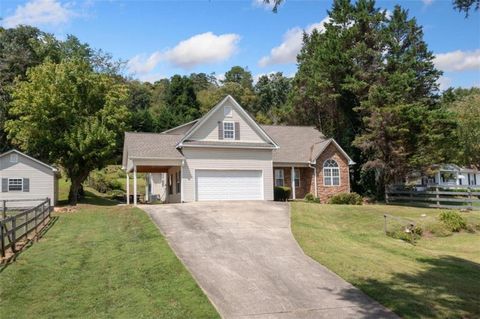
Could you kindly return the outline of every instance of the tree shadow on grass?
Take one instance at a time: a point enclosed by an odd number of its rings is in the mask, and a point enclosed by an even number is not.
[[[79,199],[78,203],[83,204],[93,205],[100,206],[115,206],[122,203],[118,202],[120,201],[115,200],[105,197],[99,196],[91,191],[85,190],[84,192],[84,196],[80,199]],[[64,206],[68,206],[68,200],[60,200],[62,201],[58,201],[58,205],[56,205],[60,207]]]
[[[480,318],[480,264],[464,259],[452,256],[442,256],[438,258],[426,258],[416,259],[427,268],[417,274],[397,273],[388,281],[382,281],[371,279],[355,284],[361,290],[402,317],[413,318]],[[342,292],[342,298],[349,300],[355,299],[356,291],[348,289]],[[364,306],[360,303],[361,310],[365,317],[371,317],[372,310],[368,306]]]

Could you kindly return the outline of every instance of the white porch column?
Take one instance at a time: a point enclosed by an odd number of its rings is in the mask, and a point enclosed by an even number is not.
[[[129,173],[127,169],[126,174],[126,202],[128,206],[130,203],[130,184]]]
[[[296,199],[295,181],[295,170],[293,166],[291,168],[291,178],[292,194],[292,199]]]
[[[135,206],[137,205],[137,168],[135,163],[134,165],[134,186],[133,184],[134,192],[134,197],[133,201]]]
[[[146,173],[148,174],[145,174],[145,201],[148,202],[149,200],[149,191],[150,177],[150,173]]]

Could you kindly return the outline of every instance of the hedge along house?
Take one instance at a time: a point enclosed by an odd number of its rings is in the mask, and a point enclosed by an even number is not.
[[[259,125],[231,96],[227,96],[200,119],[185,124],[158,134],[146,133],[126,133],[123,152],[123,167],[127,173],[127,195],[130,194],[130,174],[133,174],[133,202],[137,204],[137,173],[141,172],[146,173],[147,188],[146,195],[147,199],[158,198],[158,190],[164,188],[166,194],[162,200],[171,203],[212,200],[273,200],[273,186],[286,186],[292,189],[291,199],[303,198],[309,192],[315,195],[325,202],[334,194],[350,191],[349,165],[355,164],[341,147],[332,139],[328,139],[314,127]]]
[[[57,169],[17,150],[13,149],[0,155],[0,175],[1,185],[0,200],[16,200],[8,206],[20,207],[18,208],[34,206],[37,202],[31,200],[43,200],[49,197],[51,205],[56,205],[58,198],[58,173]]]

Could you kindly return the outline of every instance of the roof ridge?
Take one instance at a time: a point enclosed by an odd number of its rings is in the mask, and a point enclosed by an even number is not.
[[[143,134],[160,135],[164,136],[166,135],[173,136],[177,136],[182,135],[184,134],[175,134],[159,132],[130,132],[126,131],[125,134]]]

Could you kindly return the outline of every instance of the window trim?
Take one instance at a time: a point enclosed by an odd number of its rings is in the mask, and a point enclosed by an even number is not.
[[[223,139],[226,140],[235,140],[235,122],[233,121],[223,121],[222,126],[223,124]],[[232,125],[232,129],[230,129],[226,130],[225,126],[226,124],[230,124]],[[226,133],[227,131],[230,132],[232,132],[232,137],[226,137]]]
[[[285,180],[284,169],[282,168],[277,168],[275,169],[274,170],[274,186],[277,187],[284,187],[285,185]],[[281,178],[277,178],[277,171],[281,172]],[[281,180],[282,181],[282,185],[277,185],[277,180]]]
[[[322,169],[323,175],[323,186],[328,187],[337,187],[341,186],[340,166],[339,166],[337,161],[331,158],[326,160],[323,163],[323,171]],[[338,173],[338,185],[334,184],[334,176],[333,172],[335,171],[339,172]],[[328,161],[332,161],[337,165],[335,166],[324,166],[326,165]],[[327,184],[326,181],[327,178],[326,173],[328,170],[330,173],[328,177],[330,180],[330,184]]]
[[[301,184],[300,179],[300,169],[298,168],[294,168],[294,183],[295,187],[300,187]],[[297,179],[298,181],[298,186],[297,183]],[[298,175],[297,173],[298,171]]]
[[[14,177],[16,178],[8,178],[8,192],[23,192],[24,188],[24,179],[22,178],[18,178]],[[14,181],[12,180],[20,180],[21,182],[21,188],[20,190],[16,189],[17,190],[11,190],[10,188],[11,184],[10,186],[10,181]]]

